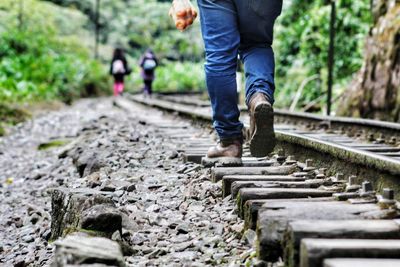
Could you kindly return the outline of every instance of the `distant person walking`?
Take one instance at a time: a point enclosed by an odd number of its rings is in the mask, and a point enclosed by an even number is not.
[[[152,94],[152,84],[155,78],[155,69],[156,69],[158,65],[158,61],[154,53],[151,49],[147,49],[143,56],[141,57],[140,62],[140,66],[142,70],[141,74],[143,79],[144,84],[144,88],[143,91],[145,95],[151,96]]]
[[[113,56],[110,67],[110,74],[113,75],[114,79],[114,96],[117,96],[122,94],[124,90],[124,78],[125,76],[130,74],[130,70],[123,50],[117,47],[114,51]]]

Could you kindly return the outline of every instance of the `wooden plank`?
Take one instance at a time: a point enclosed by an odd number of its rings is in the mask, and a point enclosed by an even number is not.
[[[326,267],[396,267],[400,266],[400,259],[377,259],[355,258],[335,258],[333,259],[328,259],[324,260],[324,262],[323,266]]]
[[[323,267],[323,260],[329,258],[387,258],[398,259],[400,256],[400,240],[386,240],[382,239],[378,240],[370,239],[304,239],[301,243],[301,252],[300,267]]]
[[[237,195],[240,189],[245,188],[280,188],[280,185],[276,183],[267,182],[263,181],[234,181],[231,186],[231,190],[232,198],[236,198]]]
[[[258,217],[258,212],[263,205],[267,203],[276,202],[281,202],[283,201],[279,199],[280,200],[250,200],[245,203],[243,212],[244,216],[245,224],[245,228],[248,229],[256,230],[257,221]],[[298,199],[288,199],[282,200],[286,202],[289,201],[298,202],[296,201],[307,202],[314,202],[331,201],[335,200],[331,197],[328,197],[324,198],[320,198]]]
[[[230,175],[288,175],[296,171],[296,167],[294,166],[281,166],[277,167],[273,166],[275,167],[217,167],[212,170],[212,178],[214,182],[217,182],[222,179],[223,176]]]
[[[400,226],[395,220],[340,220],[336,221],[318,220],[301,220],[297,221],[289,222],[289,225],[284,236],[284,240],[283,244],[284,250],[284,260],[289,267],[299,266],[299,254],[301,240],[307,238],[329,238],[380,239],[400,239]]]
[[[262,161],[254,159],[252,159],[247,157],[243,157],[242,160],[242,165],[239,167],[268,167],[273,165],[276,164],[276,161],[265,161],[267,160]],[[213,167],[217,164],[221,162],[220,161],[218,158],[213,158],[203,157],[201,162],[203,166],[208,167]],[[206,155],[206,153],[203,154]]]
[[[232,183],[231,188],[231,193],[233,198],[236,198],[238,191],[243,188],[279,188],[277,187],[284,188],[310,188],[314,189],[318,188],[322,185],[328,185],[328,181],[327,180],[319,179],[311,179],[313,180],[309,180],[298,182],[290,182],[268,181],[236,181]]]
[[[305,181],[305,178],[301,177],[286,176],[278,175],[226,175],[228,176],[223,176],[222,180],[222,184],[223,196],[225,197],[231,194],[231,186],[233,182],[238,181],[256,181],[273,182],[277,182],[281,181],[284,182]]]
[[[354,205],[346,202],[330,201],[315,202],[297,201],[289,201],[283,200],[279,202],[267,201],[258,212],[257,231],[259,243],[258,250],[261,259],[266,261],[273,262],[277,261],[281,257],[283,253],[282,245],[283,241],[283,235],[290,222],[297,220],[351,220],[374,219],[391,219],[398,214],[392,210],[381,210],[378,205],[372,204],[360,204]]]
[[[247,200],[266,199],[283,199],[298,198],[296,199],[303,198],[311,198],[330,197],[335,192],[315,189],[309,189],[295,188],[291,189],[281,188],[244,188],[239,191],[237,198],[237,203],[240,215],[243,219],[243,207]]]

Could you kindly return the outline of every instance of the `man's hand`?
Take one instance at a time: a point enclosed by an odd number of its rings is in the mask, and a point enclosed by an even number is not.
[[[176,28],[181,31],[183,31],[193,23],[197,16],[197,12],[191,3],[190,0],[175,0],[172,2],[172,6],[169,12],[169,14],[173,19],[175,23]]]

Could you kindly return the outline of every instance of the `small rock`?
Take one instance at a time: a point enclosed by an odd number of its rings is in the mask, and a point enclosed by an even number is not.
[[[179,235],[180,234],[185,234],[189,233],[189,224],[187,223],[183,223],[179,225],[176,228],[176,229]]]
[[[34,225],[42,218],[37,214],[33,214],[30,218],[30,222]]]
[[[50,240],[51,234],[51,230],[49,229],[45,231],[44,231],[41,237],[47,241]]]
[[[27,235],[23,237],[22,240],[27,243],[30,243],[34,241],[34,240],[33,236],[29,235]]]
[[[188,248],[193,246],[193,241],[188,241],[186,242],[185,242],[178,244],[174,246],[174,250],[177,252],[181,252],[187,249]]]
[[[127,186],[126,189],[127,192],[134,192],[132,191],[136,190],[136,185],[135,184],[131,184]]]
[[[212,256],[214,260],[218,260],[216,261],[223,259],[225,257],[230,255],[227,253],[214,253]]]
[[[101,185],[100,191],[101,189],[101,191],[112,192],[116,191],[116,186],[113,184],[111,180],[108,180],[104,181]]]
[[[184,251],[182,252],[176,252],[171,254],[172,259],[173,258],[176,258],[180,260],[191,261],[196,258],[197,252],[193,251]]]
[[[255,231],[251,229],[249,229],[245,231],[243,235],[242,240],[245,240],[246,244],[251,245],[249,246],[253,246],[254,245],[256,240],[256,236],[257,236]]]
[[[179,155],[179,154],[176,150],[172,150],[172,152],[171,150],[168,156],[168,159],[174,159],[178,157]]]
[[[241,233],[244,228],[244,224],[243,222],[241,223],[235,224],[231,226],[231,228],[234,232],[239,233]]]
[[[218,235],[222,236],[224,232],[224,225],[220,224],[214,224],[213,227],[214,232],[217,236]]]
[[[24,259],[18,258],[13,262],[15,262],[14,265],[14,267],[25,267],[29,265],[27,263]]]

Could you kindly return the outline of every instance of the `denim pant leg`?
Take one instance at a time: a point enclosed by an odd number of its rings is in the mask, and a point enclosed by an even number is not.
[[[214,127],[221,139],[228,139],[242,136],[242,131],[243,125],[239,120],[240,112],[237,105],[237,95],[236,76],[237,58],[240,41],[240,36],[238,28],[237,15],[236,8],[232,0],[198,0],[202,32],[205,45],[206,59],[205,69],[206,77],[206,82],[213,110],[213,115]]]
[[[241,37],[240,54],[245,66],[246,86],[246,103],[248,104],[254,93],[259,92],[264,93],[273,104],[274,98],[275,85],[274,78],[275,64],[273,51],[271,47],[273,40],[273,29],[275,21],[282,11],[282,0],[270,0],[266,1],[258,0],[234,0],[237,7],[239,19],[239,29]]]
[[[241,50],[241,57],[244,63],[245,74],[246,80],[246,102],[248,105],[252,96],[257,92],[262,93],[267,97],[271,104],[273,104],[274,100],[275,83],[274,82],[274,74],[275,66],[273,49],[270,47],[256,47],[252,48],[248,48]]]

